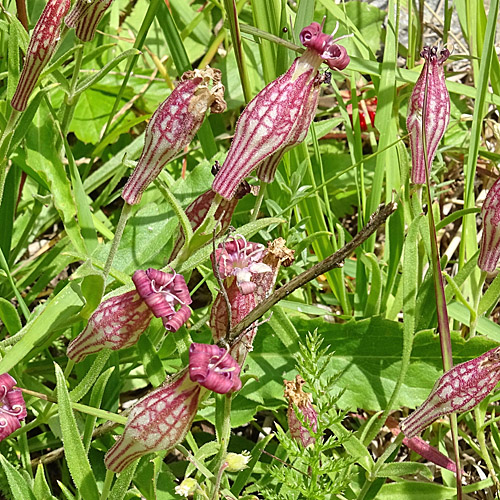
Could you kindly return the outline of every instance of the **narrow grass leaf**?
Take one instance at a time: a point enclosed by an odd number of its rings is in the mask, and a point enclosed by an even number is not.
[[[64,374],[58,364],[54,362],[57,385],[58,411],[61,429],[65,455],[71,475],[78,491],[86,498],[90,498],[95,499],[99,498],[99,493],[97,488],[96,481],[86,454],[82,441],[81,441],[73,412]]]
[[[19,29],[25,30],[21,27],[20,29],[18,23],[11,23],[10,25],[8,41],[8,60],[7,58],[8,68],[7,93],[7,98],[10,102],[15,92],[19,79],[20,72],[19,69],[19,52],[20,44]]]
[[[7,330],[10,335],[13,335],[19,331],[22,327],[21,321],[17,310],[13,304],[7,300],[0,296],[0,320],[3,324]]]
[[[50,500],[56,498],[52,494],[49,486],[46,479],[45,474],[44,468],[43,464],[39,464],[37,468],[36,473],[35,479],[33,487],[33,492],[37,499],[42,500]]]

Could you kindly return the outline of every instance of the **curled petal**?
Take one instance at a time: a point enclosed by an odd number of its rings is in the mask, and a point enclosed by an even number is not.
[[[0,375],[0,392],[1,390],[0,398],[3,398],[16,384],[17,383],[15,379],[7,373],[4,373]]]
[[[19,389],[11,389],[7,394],[5,398],[6,406],[9,410],[17,419],[22,420],[27,416],[26,405],[24,400],[22,391]],[[0,410],[1,413],[1,407]]]
[[[200,395],[202,390],[200,386],[190,380],[188,371],[184,370],[176,378],[150,393],[135,405],[129,415],[127,423],[123,433],[115,444],[107,453],[105,457],[105,464],[108,469],[118,473],[122,471],[136,459],[148,453],[163,450],[169,450],[182,441],[189,429],[197,411]]]
[[[183,305],[179,310],[169,317],[162,318],[163,323],[167,331],[171,332],[175,332],[183,325],[188,321],[191,315],[191,309],[187,306]]]
[[[239,377],[240,371],[240,367],[237,363],[226,350],[215,345],[192,343],[189,350],[190,361],[189,362],[189,371],[191,380],[198,383],[207,389],[222,394],[239,390],[241,387],[241,381]]]
[[[0,412],[0,441],[4,439],[11,434],[20,427],[20,422],[18,418],[12,415],[8,414],[4,412]]]
[[[350,57],[348,56],[346,48],[340,45],[336,44],[330,44],[322,54],[322,57],[325,61],[328,66],[332,69],[342,70],[346,68],[350,62]]]
[[[91,316],[85,329],[68,346],[67,354],[74,362],[81,362],[86,356],[100,351],[104,348],[115,350],[131,346],[135,344],[140,336],[146,329],[152,318],[151,311],[136,291],[132,291],[121,295],[113,297],[101,303]]]

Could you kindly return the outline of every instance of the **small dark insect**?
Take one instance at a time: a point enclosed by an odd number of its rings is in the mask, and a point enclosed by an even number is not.
[[[287,27],[283,27],[282,29],[283,33],[287,33],[288,32],[288,28]]]
[[[332,83],[331,82],[332,73],[328,71],[325,71],[323,75],[323,83],[328,84]]]
[[[215,177],[219,171],[221,167],[219,161],[215,161],[214,165],[211,168],[211,172]]]

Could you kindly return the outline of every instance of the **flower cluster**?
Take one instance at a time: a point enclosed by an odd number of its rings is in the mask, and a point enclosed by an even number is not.
[[[171,274],[150,268],[146,271],[139,270],[134,273],[133,278],[136,290],[112,297],[102,302],[89,319],[87,326],[68,346],[67,354],[74,362],[81,362],[86,356],[100,351],[104,348],[115,350],[132,346],[137,342],[140,336],[147,328],[153,316],[161,318],[166,329],[171,332],[176,331],[189,319],[191,312],[188,306],[191,302],[191,298],[183,276],[175,273]],[[174,308],[180,306],[178,310]]]

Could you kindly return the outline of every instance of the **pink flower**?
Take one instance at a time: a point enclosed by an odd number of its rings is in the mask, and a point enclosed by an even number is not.
[[[488,193],[483,204],[481,212],[483,221],[483,230],[480,247],[480,254],[478,260],[478,266],[484,271],[492,272],[496,268],[500,255],[500,177],[494,183]]]
[[[116,350],[132,346],[137,342],[141,334],[145,331],[153,317],[161,317],[167,331],[176,331],[189,319],[191,312],[188,306],[192,301],[184,279],[182,275],[165,273],[151,268],[146,271],[136,271],[132,278],[136,287],[136,291],[131,291],[108,299],[101,303],[91,316],[86,327],[68,346],[67,354],[74,362],[80,362],[88,355],[98,352],[105,348]],[[174,308],[180,306],[178,310]]]
[[[440,51],[438,56],[438,47],[425,47],[420,54],[426,60],[423,69],[416,83],[409,101],[407,123],[407,128],[410,135],[410,139],[412,162],[412,182],[416,184],[424,184],[426,180],[423,139],[422,134],[422,120],[425,120],[425,131],[429,173],[439,142],[443,136],[449,122],[450,112],[450,100],[446,86],[443,65],[451,53],[445,48]],[[427,87],[427,106],[424,110],[425,92]]]
[[[197,383],[190,380],[188,371],[186,368],[174,378],[149,394],[137,403],[130,412],[123,434],[105,456],[105,464],[108,469],[118,473],[122,471],[137,458],[151,452],[170,449],[183,440],[190,427],[197,412],[200,396],[205,390]]]
[[[20,421],[25,419],[27,415],[25,402],[22,393],[21,389],[13,389],[16,384],[16,380],[8,374],[6,373],[0,375],[0,441],[4,439],[20,427]]]
[[[14,95],[11,102],[11,106],[18,111],[25,111],[28,100],[36,85],[40,74],[55,52],[61,33],[60,27],[63,19],[70,7],[70,0],[49,0],[34,28],[26,54],[22,72]]]
[[[492,391],[500,380],[500,347],[497,347],[472,360],[457,365],[440,377],[428,397],[421,406],[408,417],[401,422],[400,427],[406,437],[411,438],[415,436],[438,418],[453,412],[464,412],[472,409]]]
[[[290,381],[284,380],[285,388],[284,394],[288,402],[288,406],[287,415],[290,433],[293,438],[305,447],[315,443],[315,439],[311,434],[308,428],[303,425],[297,416],[296,412],[301,414],[304,420],[309,426],[313,432],[317,432],[317,413],[312,405],[311,398],[311,394],[304,392],[302,388],[305,383],[304,379],[299,375],[297,375],[295,381]]]
[[[191,380],[198,383],[207,389],[222,394],[237,391],[241,388],[241,381],[239,377],[240,371],[240,367],[227,350],[214,345],[192,343],[189,350],[189,372]]]
[[[216,251],[215,258],[218,265],[220,276],[223,280],[234,276],[236,279],[237,285],[242,294],[248,294],[254,292],[256,288],[256,284],[252,280],[253,276],[263,273],[270,272],[272,269],[261,261],[265,252],[265,248],[262,244],[249,242],[241,235],[234,235],[230,241],[220,245]]]
[[[96,29],[100,21],[111,4],[114,0],[77,0],[72,9],[65,19],[65,24],[70,28],[75,28],[77,38],[85,42],[91,41],[94,38]]]
[[[325,79],[325,75],[319,75],[319,68],[325,60],[331,69],[344,69],[350,61],[344,47],[337,45],[332,35],[322,34],[322,27],[317,23],[313,23],[302,30],[300,37],[306,49],[303,55],[296,59],[286,73],[268,85],[246,106],[237,123],[233,140],[224,164],[216,176],[212,188],[225,199],[232,199],[240,182],[256,168],[259,178],[266,182],[272,182],[277,167],[284,153],[290,148],[304,140],[315,113],[319,96],[320,85]]]
[[[123,198],[129,205],[138,204],[144,191],[149,185],[160,173],[164,165],[171,161],[181,150],[191,142],[201,125],[209,108],[212,112],[221,113],[226,109],[226,104],[223,99],[224,91],[224,86],[220,83],[221,75],[220,71],[208,67],[204,70],[186,71],[182,76],[179,84],[165,101],[161,104],[153,115],[147,127],[145,135],[145,143],[142,154],[136,167],[125,186],[122,193]],[[209,82],[213,80],[213,86],[209,87]]]

